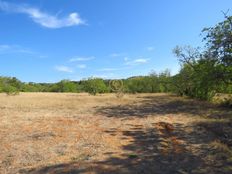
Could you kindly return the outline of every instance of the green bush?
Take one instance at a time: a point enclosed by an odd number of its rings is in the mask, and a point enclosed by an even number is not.
[[[75,84],[75,83],[68,80],[64,80],[60,81],[57,85],[59,90],[58,92],[78,92],[77,84]]]
[[[104,82],[104,80],[99,78],[89,78],[88,80],[84,81],[84,88],[85,92],[87,92],[92,95],[96,95],[98,93],[104,93],[109,92],[109,89]]]
[[[19,93],[19,91],[16,87],[12,86],[7,86],[3,89],[3,93],[4,92],[8,95],[18,95]]]

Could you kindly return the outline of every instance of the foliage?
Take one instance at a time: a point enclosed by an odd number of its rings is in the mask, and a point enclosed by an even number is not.
[[[68,80],[64,80],[60,81],[58,84],[57,82],[58,92],[78,92],[78,89],[76,84],[75,83]]]
[[[19,93],[19,91],[16,87],[12,86],[8,86],[4,88],[3,92],[4,92],[8,95],[18,95]]]
[[[87,92],[93,95],[100,93],[112,92],[119,91],[118,96],[120,97],[122,92],[133,93],[145,93],[168,92],[173,92],[182,95],[190,96],[191,97],[206,100],[212,100],[212,99],[216,93],[223,93],[232,94],[232,16],[225,15],[225,20],[217,24],[213,27],[203,29],[205,46],[204,50],[200,50],[200,48],[194,48],[190,46],[186,46],[182,47],[178,46],[173,50],[174,54],[178,57],[181,67],[180,72],[171,77],[170,71],[166,70],[160,73],[153,72],[147,76],[141,76],[131,77],[127,79],[123,79],[116,81],[104,80],[100,78],[90,78],[76,82],[67,80],[63,80],[57,83],[24,83],[15,78],[5,77],[0,77],[0,92],[5,92],[8,94],[15,94],[21,91],[24,92]],[[231,98],[224,103],[231,105]],[[123,89],[118,90],[121,84],[123,84]]]
[[[147,93],[166,92],[171,92],[172,87],[171,78],[172,80],[169,70],[165,70],[158,75],[155,73],[154,72],[149,75],[151,76],[145,76],[133,77],[129,78],[124,81],[125,91],[129,93]]]
[[[228,67],[232,66],[232,16],[227,16],[225,13],[225,19],[224,21],[217,24],[216,26],[208,28],[203,29],[203,32],[207,34],[206,35],[204,38],[204,41],[206,41],[206,45],[210,53],[211,59],[216,59],[216,61],[226,67]]]
[[[15,95],[19,94],[20,88],[21,90],[21,85],[22,85],[20,81],[16,78],[15,77],[11,78],[6,77],[2,77],[1,79],[0,77],[0,92],[3,92],[7,94],[8,95]]]
[[[84,81],[84,87],[85,91],[92,95],[96,95],[98,93],[104,93],[109,91],[109,90],[104,82],[104,80],[99,78],[89,78],[88,80]]]
[[[178,58],[181,65],[181,69],[179,73],[173,77],[173,83],[176,88],[175,91],[182,95],[186,95],[192,97],[207,100],[211,100],[215,93],[231,93],[232,77],[232,17],[226,17],[225,21],[221,22],[214,27],[204,29],[203,32],[207,32],[206,36],[204,37],[204,41],[206,41],[206,51],[200,51],[199,48],[193,48],[189,46],[181,47],[177,46],[173,51]]]

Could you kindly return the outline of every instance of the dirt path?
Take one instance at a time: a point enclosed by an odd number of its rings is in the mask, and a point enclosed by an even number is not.
[[[206,103],[165,94],[150,94],[128,95],[119,101],[114,95],[91,96],[84,94],[23,94],[13,97],[0,96],[0,115],[1,119],[0,128],[0,173],[19,173],[42,174],[46,173],[53,174],[82,174],[89,173],[94,174],[111,173],[156,174],[215,173],[232,173],[231,128],[231,119],[232,111],[228,109],[215,107]]]

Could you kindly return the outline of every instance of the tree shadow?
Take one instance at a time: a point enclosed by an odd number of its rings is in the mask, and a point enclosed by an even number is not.
[[[78,174],[163,174],[184,174],[221,173],[231,173],[231,171],[225,171],[224,168],[232,165],[232,162],[227,162],[226,159],[220,159],[216,161],[211,161],[206,158],[209,153],[209,143],[215,140],[215,136],[209,132],[201,128],[206,126],[201,123],[187,125],[189,124],[172,124],[164,122],[151,123],[152,126],[146,127],[143,125],[128,125],[129,129],[112,128],[104,132],[112,136],[120,134],[120,140],[129,140],[128,143],[121,145],[121,152],[108,152],[104,154],[108,157],[104,160],[98,161],[74,161],[64,164],[53,165],[31,169],[25,169],[20,171],[21,174]],[[164,114],[189,114],[193,116],[196,114],[200,115],[205,113],[212,109],[217,111],[207,115],[211,118],[227,117],[227,114],[223,115],[221,109],[201,101],[191,100],[185,100],[176,98],[170,101],[170,96],[152,96],[150,97],[142,97],[140,103],[131,104],[124,106],[119,106],[101,107],[97,108],[97,114],[101,114],[108,117],[123,118],[129,119],[136,117],[145,117],[150,115],[154,116]],[[217,165],[220,161],[221,166]]]
[[[129,144],[122,147],[122,151],[124,152],[120,158],[114,158],[112,157],[105,161],[99,163],[102,164],[112,166],[116,166],[116,169],[109,170],[109,173],[138,173],[150,174],[155,173],[159,174],[179,173],[183,172],[189,173],[193,170],[199,167],[205,163],[197,155],[191,152],[188,148],[188,143],[201,143],[199,139],[194,139],[195,136],[189,134],[187,138],[186,136],[183,125],[179,124],[173,125],[164,122],[154,123],[153,128],[143,128],[133,127],[128,131],[123,131],[122,133],[125,137],[132,138],[132,140]],[[168,126],[171,127],[168,130]]]
[[[163,122],[154,123],[152,128],[146,128],[140,125],[131,125],[130,130],[122,130],[112,129],[106,132],[113,136],[121,131],[122,136],[121,139],[130,139],[129,143],[121,146],[121,154],[114,154],[114,152],[109,152],[105,154],[109,157],[105,160],[101,161],[90,161],[72,162],[65,164],[61,164],[26,170],[21,170],[20,173],[35,174],[83,174],[87,173],[102,174],[130,174],[169,174],[192,173],[196,173],[205,165],[201,155],[195,154],[188,148],[189,144],[201,144],[202,138],[196,135],[197,132],[186,133],[185,130],[188,129],[184,125],[180,124],[171,125],[171,124]],[[204,141],[209,141],[209,139],[204,139]]]
[[[229,120],[217,121],[218,120],[209,122],[205,121],[204,121],[196,123],[196,126],[199,126],[204,128],[208,131],[212,133],[214,135],[215,139],[219,140],[224,144],[225,144],[231,148],[232,148],[232,119],[227,119]]]
[[[186,114],[194,116],[196,115],[201,116],[207,116],[210,118],[230,118],[232,113],[230,109],[217,106],[204,101],[195,100],[189,99],[185,99],[178,97],[174,97],[167,95],[160,96],[148,96],[140,97],[140,102],[125,105],[121,105],[101,107],[96,108],[96,114],[104,115],[108,117],[125,118],[129,119],[134,117],[138,117],[140,118],[153,115],[153,116],[158,115],[173,114],[174,117],[176,113],[177,114]],[[226,114],[225,110],[229,110]]]

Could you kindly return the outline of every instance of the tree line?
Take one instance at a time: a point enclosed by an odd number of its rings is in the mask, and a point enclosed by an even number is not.
[[[205,100],[211,100],[216,93],[223,93],[232,94],[232,16],[227,16],[225,13],[225,20],[212,27],[202,29],[203,41],[205,44],[205,48],[194,48],[190,46],[176,46],[173,50],[173,52],[179,60],[181,67],[180,71],[175,75],[171,76],[169,71],[166,70],[158,74],[154,72],[146,76],[140,76],[122,79],[124,85],[122,90],[126,93],[147,93],[170,92]],[[63,80],[57,83],[23,83],[16,78],[4,77],[0,77],[0,92],[12,93],[25,92],[87,92],[92,94],[113,92],[110,87],[110,80],[104,80],[100,78],[91,78],[79,81]]]
[[[21,92],[69,92],[74,93],[87,92],[94,95],[98,93],[108,93],[115,92],[111,89],[110,82],[112,80],[106,80],[99,78],[91,78],[83,80],[77,81],[63,80],[57,83],[35,83],[31,82],[27,83],[22,82],[16,78],[6,77],[0,77],[0,92],[10,93]],[[172,92],[172,87],[170,83],[171,81],[171,76],[169,71],[165,69],[165,71],[159,74],[152,73],[151,75],[146,76],[142,76],[132,77],[125,79],[120,79],[123,83],[123,92],[128,93],[149,93],[168,92]]]

